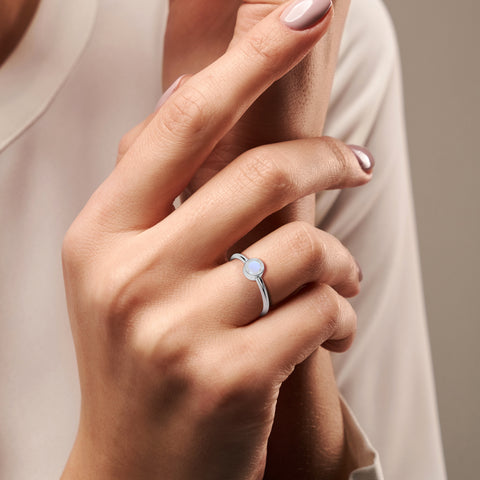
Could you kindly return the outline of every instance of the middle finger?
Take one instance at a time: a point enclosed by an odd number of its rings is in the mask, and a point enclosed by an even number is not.
[[[243,154],[214,177],[160,224],[153,228],[153,235],[158,237],[177,229],[184,249],[195,253],[191,260],[197,267],[206,267],[224,257],[227,250],[271,214],[300,198],[324,190],[358,186],[369,182],[374,161],[372,156],[364,149],[355,148],[356,154],[352,149],[336,139],[324,137],[320,138],[293,141],[259,147]],[[182,229],[178,230],[178,225],[184,225]]]

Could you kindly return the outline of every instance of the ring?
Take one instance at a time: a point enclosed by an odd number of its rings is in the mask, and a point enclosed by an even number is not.
[[[262,276],[265,270],[265,265],[259,258],[253,258],[249,259],[242,254],[237,253],[230,256],[230,261],[236,259],[241,260],[243,264],[243,272],[245,277],[249,280],[255,280],[260,290],[263,306],[260,316],[264,316],[268,313],[270,306],[270,297],[266,286]]]

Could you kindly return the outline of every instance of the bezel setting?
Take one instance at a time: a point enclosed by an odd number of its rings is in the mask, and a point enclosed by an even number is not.
[[[256,258],[252,258],[247,260],[244,264],[243,268],[243,272],[246,278],[250,280],[256,280],[257,278],[261,278],[265,270],[265,265],[260,259]]]

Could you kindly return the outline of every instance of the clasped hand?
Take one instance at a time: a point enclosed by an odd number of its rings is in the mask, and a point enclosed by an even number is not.
[[[121,158],[111,175],[96,191],[66,234],[63,251],[65,284],[78,361],[82,395],[80,429],[63,478],[261,479],[279,390],[294,368],[320,346],[341,352],[351,344],[357,317],[346,299],[359,291],[359,270],[353,258],[337,239],[303,221],[286,224],[245,249],[245,256],[261,258],[267,267],[264,277],[271,296],[271,312],[259,319],[262,303],[257,286],[242,275],[240,262],[227,262],[230,249],[264,219],[299,198],[325,189],[355,187],[371,179],[350,148],[332,138],[313,138],[257,147],[238,156],[174,211],[173,202],[242,114],[269,86],[296,65],[325,33],[329,19],[304,30],[292,30],[281,21],[282,5],[237,40],[222,57],[192,77],[185,79],[156,113],[123,140]]]

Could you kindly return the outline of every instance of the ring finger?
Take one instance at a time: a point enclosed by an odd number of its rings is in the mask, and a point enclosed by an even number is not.
[[[271,309],[275,307],[304,285],[314,282],[331,285],[341,296],[350,297],[359,293],[359,269],[352,255],[335,237],[305,222],[293,222],[283,226],[257,242],[243,252],[247,258],[260,258],[266,267],[262,277],[269,293]],[[264,306],[259,286],[256,281],[248,280],[242,272],[243,267],[240,261],[234,259],[210,271],[202,283],[205,287],[200,298],[210,304],[216,305],[212,320],[222,321],[234,326],[243,326],[258,318]],[[221,296],[217,289],[212,289],[211,285],[217,285],[221,290]]]

